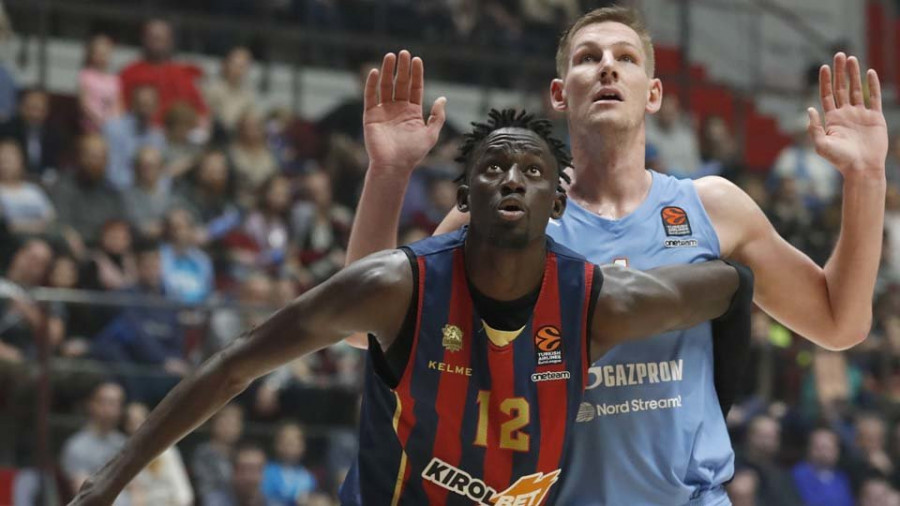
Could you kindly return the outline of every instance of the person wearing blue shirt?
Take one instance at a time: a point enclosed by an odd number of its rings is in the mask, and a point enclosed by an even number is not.
[[[793,468],[792,473],[797,490],[805,505],[810,506],[851,506],[855,503],[847,474],[837,468],[840,450],[838,437],[836,433],[826,428],[820,428],[812,432],[809,441],[806,460],[798,464]]]
[[[263,493],[268,500],[275,504],[289,506],[300,503],[316,490],[317,484],[315,477],[301,464],[305,451],[306,446],[304,433],[300,425],[292,422],[287,422],[280,425],[276,433],[274,448],[278,460],[269,462],[264,469],[262,485]]]
[[[166,234],[168,241],[161,249],[161,256],[164,290],[169,297],[187,304],[203,303],[212,292],[214,287],[214,275],[212,262],[207,254],[195,245],[193,217],[187,209],[178,208],[170,211],[166,217]]]
[[[132,104],[131,111],[117,118],[108,121],[103,125],[102,133],[109,146],[106,176],[108,181],[118,189],[123,190],[131,187],[134,183],[134,173],[132,169],[136,155],[139,149],[145,146],[150,146],[164,152],[166,144],[164,133],[159,127],[153,124],[153,116],[157,108],[158,101],[156,90],[149,86],[143,86],[135,89],[132,95]]]

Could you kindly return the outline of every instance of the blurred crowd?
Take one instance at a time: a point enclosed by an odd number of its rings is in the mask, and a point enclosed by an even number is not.
[[[247,47],[229,47],[216,76],[178,58],[172,25],[159,19],[148,21],[141,34],[142,56],[122,68],[111,68],[114,40],[100,33],[86,41],[77,97],[63,97],[19,84],[0,64],[0,408],[0,426],[12,419],[15,444],[0,452],[2,462],[24,469],[36,461],[31,436],[35,360],[43,349],[58,363],[105,364],[85,382],[56,377],[54,411],[81,414],[81,429],[55,442],[59,476],[56,494],[64,498],[121,446],[168,390],[202,361],[281,306],[335,273],[343,265],[353,213],[367,164],[361,126],[362,94],[314,120],[285,109],[263,110],[247,75],[255,57]],[[848,504],[900,506],[900,294],[900,138],[892,142],[884,247],[871,337],[855,349],[839,354],[817,348],[759,312],[755,315],[745,392],[728,417],[737,454],[736,475],[728,488],[735,505]],[[130,488],[119,504],[177,505],[330,504],[355,451],[355,423],[362,354],[348,347],[335,347],[289,365],[260,380],[193,437],[159,457]],[[745,169],[729,122],[713,115],[698,124],[672,94],[648,123],[648,167],[681,177],[724,176],[742,187],[763,209],[783,237],[824,265],[841,228],[840,174],[814,153],[800,122],[794,139],[766,174]],[[419,38],[440,37],[502,37],[491,44],[526,44],[550,58],[557,31],[584,7],[577,0],[387,1],[390,33]],[[455,202],[459,134],[448,124],[438,145],[413,176],[402,213],[401,245],[428,236]],[[370,25],[356,6],[376,8],[374,1],[278,0],[267,7],[320,24],[359,31]],[[36,288],[89,291],[91,304],[65,302],[39,303],[31,296]],[[21,472],[15,490],[25,505],[47,491],[33,474]],[[243,1],[180,2],[185,8],[217,6],[224,14],[259,8]],[[551,116],[565,138],[565,118]]]

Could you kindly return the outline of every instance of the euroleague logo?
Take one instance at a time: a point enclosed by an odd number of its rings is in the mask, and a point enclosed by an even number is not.
[[[662,209],[661,216],[664,228],[667,236],[687,236],[692,234],[689,220],[687,214],[682,208],[674,206],[667,206]]]
[[[561,364],[563,362],[562,357],[562,336],[558,327],[550,325],[546,325],[539,328],[534,336],[534,342],[536,350],[537,366]]]
[[[540,328],[535,335],[535,343],[540,350],[546,352],[556,351],[561,346],[561,335],[559,329],[553,326],[548,325]]]

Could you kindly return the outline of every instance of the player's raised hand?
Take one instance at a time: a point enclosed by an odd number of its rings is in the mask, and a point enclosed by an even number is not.
[[[817,153],[838,168],[845,177],[861,174],[884,178],[888,139],[886,122],[882,111],[880,83],[876,72],[870,68],[866,74],[869,93],[869,107],[865,106],[859,60],[855,57],[848,57],[839,51],[834,57],[834,70],[832,82],[832,70],[827,64],[821,67],[819,75],[821,105],[824,112],[824,127],[817,111],[813,108],[808,109],[809,119],[809,132]],[[849,89],[846,81],[849,72]]]
[[[427,123],[423,118],[424,68],[422,60],[418,57],[412,58],[408,51],[404,50],[397,55],[390,53],[385,55],[381,69],[372,69],[369,73],[365,84],[363,121],[366,148],[372,170],[410,172],[416,167],[436,143],[445,119],[445,97],[440,97],[434,102]]]

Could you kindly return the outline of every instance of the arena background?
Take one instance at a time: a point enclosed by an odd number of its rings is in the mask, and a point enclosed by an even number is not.
[[[360,75],[386,52],[408,49],[426,61],[426,103],[441,95],[448,96],[448,122],[438,146],[415,174],[404,207],[401,243],[428,236],[453,203],[457,136],[491,107],[521,106],[551,116],[560,136],[565,137],[565,119],[551,112],[546,101],[558,34],[577,15],[606,2],[580,0],[4,0],[0,17],[0,362],[0,505],[65,504],[90,459],[122,441],[112,427],[127,431],[141,416],[140,403],[152,407],[176,381],[244,328],[340,269],[367,160],[362,144]],[[684,177],[720,174],[736,182],[756,200],[785,238],[824,264],[840,226],[839,174],[823,167],[805,140],[805,106],[817,104],[815,70],[837,50],[845,50],[880,73],[892,143],[887,165],[889,183],[884,247],[871,336],[844,354],[821,351],[757,311],[746,385],[729,418],[739,471],[728,489],[736,505],[802,504],[790,469],[810,458],[850,483],[860,505],[900,505],[900,226],[900,107],[900,3],[888,0],[645,0],[630,2],[643,10],[656,44],[657,73],[665,85],[665,111],[648,122],[648,166]],[[336,346],[285,367],[258,382],[215,422],[193,433],[178,446],[180,455],[156,462],[133,488],[131,504],[202,504],[219,489],[259,487],[263,470],[250,458],[232,473],[229,455],[259,449],[309,491],[305,504],[334,504],[335,491],[355,452],[355,420],[361,376],[361,352]],[[160,19],[173,30],[173,88],[157,95],[195,94],[194,99],[159,110],[144,131],[132,112],[101,101],[111,77],[141,58],[142,30],[149,19]],[[110,61],[86,74],[86,50],[103,33],[113,42]],[[104,438],[78,438],[84,427],[103,428]],[[823,488],[819,504],[844,504]],[[156,147],[135,152],[139,139]]]

